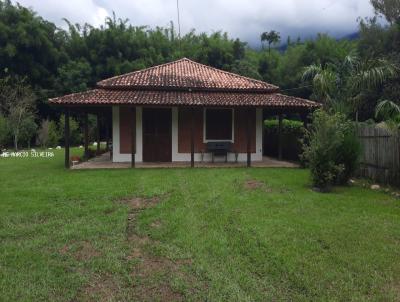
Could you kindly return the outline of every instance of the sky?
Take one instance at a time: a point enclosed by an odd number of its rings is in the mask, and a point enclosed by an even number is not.
[[[289,34],[294,39],[300,36],[302,39],[314,37],[318,33],[327,33],[338,38],[348,35],[357,31],[357,18],[373,16],[373,10],[369,0],[179,0],[181,31],[182,35],[195,28],[196,32],[204,32],[211,33],[219,30],[228,32],[230,38],[239,38],[253,46],[259,45],[260,34],[265,31],[275,30],[280,32],[283,43]],[[31,8],[44,18],[62,27],[66,27],[65,22],[61,19],[66,18],[73,23],[89,23],[95,26],[99,26],[104,23],[105,17],[111,16],[113,11],[116,13],[117,18],[126,19],[133,25],[168,26],[171,20],[177,25],[177,11],[176,0],[70,0],[66,1],[58,0],[17,0],[22,5]]]

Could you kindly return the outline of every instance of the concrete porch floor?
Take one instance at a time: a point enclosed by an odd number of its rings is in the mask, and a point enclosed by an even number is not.
[[[131,167],[130,163],[113,163],[110,158],[110,153],[108,152],[87,161],[80,163],[71,167],[71,169],[102,169],[125,168],[129,168]],[[252,167],[276,167],[295,168],[300,166],[295,163],[284,161],[280,161],[276,159],[268,157],[263,157],[263,160],[258,162],[252,162]],[[146,162],[144,163],[136,163],[136,168],[177,168],[190,167],[190,162],[179,162],[157,163]],[[220,167],[226,167],[224,168],[233,167],[245,167],[247,163],[243,162],[238,163],[232,162],[217,162],[213,163],[209,162],[195,162],[195,167],[209,168]]]

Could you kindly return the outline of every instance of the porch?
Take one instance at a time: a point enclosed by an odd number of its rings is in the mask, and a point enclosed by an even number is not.
[[[131,163],[127,162],[123,163],[112,162],[109,151],[101,155],[84,162],[78,164],[71,167],[71,169],[77,170],[86,169],[108,169],[131,168]],[[299,168],[298,164],[291,162],[279,160],[269,157],[264,156],[261,161],[252,162],[252,167],[269,168],[267,167],[284,168]],[[191,168],[191,161],[184,161],[182,162],[144,162],[136,164],[136,168]],[[232,168],[245,167],[247,166],[246,162],[217,162],[213,163],[209,162],[196,162],[196,167],[205,168],[213,168],[217,167],[224,168]]]

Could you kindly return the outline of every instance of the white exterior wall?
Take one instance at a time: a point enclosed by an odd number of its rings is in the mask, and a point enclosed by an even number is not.
[[[121,154],[120,149],[119,106],[113,106],[112,118],[113,120],[113,162],[131,162],[131,154]],[[190,153],[178,153],[178,108],[173,106],[172,111],[172,161],[190,161]],[[262,115],[262,109],[256,108],[256,153],[251,153],[251,161],[262,161],[262,138],[263,134]],[[143,149],[142,138],[143,140],[142,131],[142,107],[136,107],[136,151],[135,162],[142,162],[142,153]],[[238,161],[243,162],[247,161],[247,153],[239,153],[238,157]],[[205,153],[203,160],[206,161],[211,161],[211,154]],[[195,161],[201,161],[201,153],[195,153],[194,155]],[[228,161],[235,161],[235,154],[228,154]],[[214,161],[224,161],[224,157],[216,157]]]

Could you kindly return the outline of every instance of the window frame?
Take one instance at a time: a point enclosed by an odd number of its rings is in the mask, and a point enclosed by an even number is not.
[[[229,142],[234,143],[234,119],[235,115],[234,112],[234,108],[218,107],[213,108],[207,107],[209,108],[203,108],[203,143],[214,142]],[[206,124],[207,126],[206,120],[207,122],[206,118],[207,110],[230,110],[231,112],[232,117],[231,119],[232,121],[231,130],[232,128],[231,139],[206,139],[207,130]]]

